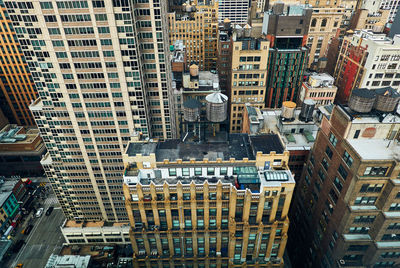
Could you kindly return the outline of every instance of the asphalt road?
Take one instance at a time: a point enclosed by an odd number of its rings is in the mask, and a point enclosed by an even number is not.
[[[64,216],[54,194],[50,194],[42,206],[44,208],[44,212],[41,217],[37,219],[31,232],[26,239],[26,243],[19,252],[10,267],[11,268],[15,268],[16,264],[22,263],[26,267],[38,268],[46,266],[47,261],[51,254],[58,254],[60,251],[64,242],[61,232],[60,227],[64,220]],[[50,216],[46,216],[45,213],[50,205],[55,207]]]

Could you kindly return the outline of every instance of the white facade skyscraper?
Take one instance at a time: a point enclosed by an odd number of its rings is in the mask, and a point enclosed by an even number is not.
[[[166,2],[162,0],[126,0],[40,1],[4,0],[23,52],[35,82],[40,98],[30,106],[48,151],[42,163],[67,219],[88,220],[127,221],[122,192],[122,153],[133,136],[140,135],[144,137],[166,139],[175,137],[172,97],[170,99],[169,52],[166,16]]]
[[[250,2],[249,0],[219,0],[218,9],[218,20],[219,22],[223,22],[225,18],[229,18],[232,23],[245,24],[247,23],[248,19],[249,12]]]

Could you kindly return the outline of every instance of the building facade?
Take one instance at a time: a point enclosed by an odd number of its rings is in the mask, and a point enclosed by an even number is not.
[[[168,141],[161,143],[131,143],[124,156],[126,167],[124,178],[124,193],[131,226],[130,235],[134,252],[134,267],[141,267],[151,265],[155,267],[181,267],[183,263],[187,267],[241,267],[245,264],[257,267],[283,267],[283,255],[287,238],[286,233],[288,226],[287,212],[295,182],[287,166],[289,153],[283,149],[278,137],[274,134],[255,137],[250,137],[243,134],[230,134],[229,141],[215,144],[184,144],[177,141]]]
[[[390,14],[390,10],[386,9],[380,9],[375,11],[366,9],[358,9],[353,16],[352,21],[351,19],[350,29],[355,30],[361,30],[365,29],[367,30],[369,29],[374,31],[375,33],[382,32]]]
[[[345,8],[341,6],[341,0],[335,1],[326,1],[312,0],[307,2],[311,5],[313,10],[312,17],[310,22],[308,36],[307,45],[309,48],[309,52],[308,67],[315,66],[318,62],[319,58],[325,57],[328,47],[330,41],[335,35],[336,29],[340,27],[342,23],[343,15],[345,12]]]
[[[247,37],[238,35],[238,32],[234,32],[233,37],[231,69],[231,88],[229,96],[230,100],[230,133],[241,133],[241,124],[243,112],[246,103],[250,103],[259,108],[264,108],[265,104],[266,88],[267,75],[269,44],[270,42],[266,39],[250,37],[250,33]]]
[[[249,12],[250,4],[251,0],[219,0],[218,5],[218,20],[219,22],[223,22],[225,18],[228,18],[232,23],[237,24],[246,24],[248,21]]]
[[[318,74],[313,74],[309,76],[308,81],[303,82],[301,91],[299,95],[298,103],[301,104],[307,99],[311,99],[315,102],[316,106],[327,105],[333,104],[337,92],[337,88],[334,84],[334,78],[328,74],[324,73],[320,73]]]
[[[388,21],[392,21],[393,22],[395,17],[396,17],[397,12],[400,7],[400,1],[398,0],[388,1],[390,0],[380,0],[381,8],[386,9],[387,9],[391,12],[390,13],[388,17]]]
[[[264,14],[263,32],[271,42],[269,51],[268,72],[266,90],[265,107],[270,108],[277,108],[281,107],[284,101],[291,101],[296,102],[301,88],[303,74],[307,64],[308,55],[308,50],[305,46],[308,34],[308,26],[310,22],[312,10],[302,5],[294,5],[286,6],[282,3],[276,3],[270,12]]]
[[[385,34],[378,34],[374,33],[370,30],[362,30],[349,35],[344,38],[340,50],[333,77],[336,77],[335,84],[338,88],[337,95],[337,100],[342,103],[347,102],[353,88],[362,88],[375,89],[390,86],[398,90],[400,89],[400,71],[398,62],[400,58],[400,37],[396,36],[392,39],[388,38]]]
[[[168,13],[169,27],[169,32],[170,44],[173,45],[176,40],[183,40],[186,49],[188,66],[194,63],[198,65],[201,70],[216,70],[218,39],[218,1],[213,0],[208,2],[199,2],[195,1],[190,5],[186,5],[187,9],[183,12],[178,12]]]
[[[15,125],[6,125],[4,128],[0,129],[0,174],[3,176],[35,176],[40,177],[44,175],[44,171],[40,161],[42,157],[46,152],[46,148],[44,143],[40,136],[39,129],[32,127],[22,127]]]
[[[399,265],[399,233],[397,228],[399,220],[399,199],[400,185],[398,181],[400,168],[398,155],[399,149],[400,118],[398,114],[388,113],[380,118],[377,112],[360,113],[343,106],[335,106],[329,119],[324,118],[314,146],[296,191],[294,203],[291,209],[291,226],[289,238],[289,251],[293,262],[300,263],[305,267],[395,267]]]
[[[40,97],[30,106],[49,153],[42,159],[42,164],[65,214],[68,219],[85,220],[127,221],[122,192],[122,152],[132,136],[156,137],[162,139],[173,138],[175,133],[170,71],[166,8],[164,1],[157,0],[147,3],[115,0],[117,1],[87,1],[71,2],[49,1],[33,1],[28,5],[23,1],[4,1],[7,8],[19,41],[31,45],[21,46],[28,63]]]
[[[1,42],[0,59],[0,108],[11,123],[25,126],[31,126],[36,125],[28,106],[37,98],[37,94],[33,80],[29,70],[29,66],[25,60],[25,56],[29,58],[29,55],[24,56],[21,50],[21,46],[26,46],[30,44],[17,39],[16,34],[19,34],[18,30],[13,28],[10,18],[10,13],[12,16],[12,11],[8,12],[2,1],[0,4],[1,9],[0,12],[1,29],[0,38]],[[32,4],[28,2],[26,5],[30,6]],[[39,54],[42,52],[35,52]]]

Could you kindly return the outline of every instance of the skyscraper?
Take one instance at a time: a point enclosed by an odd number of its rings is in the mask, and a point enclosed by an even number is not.
[[[34,83],[31,76],[23,54],[20,47],[25,43],[19,43],[16,37],[15,32],[10,21],[9,13],[4,9],[4,4],[2,0],[0,3],[0,23],[1,21],[0,41],[0,108],[11,123],[22,125],[34,125],[35,123],[29,108],[30,103],[37,98],[37,93],[34,87]],[[41,53],[38,50],[36,53]],[[25,5],[31,5],[29,3]]]
[[[225,18],[226,18],[230,19],[232,23],[244,24],[247,23],[248,19],[250,3],[252,1],[246,0],[219,0],[218,7],[218,20],[219,22],[223,22]]]
[[[173,105],[170,90],[168,36],[166,32],[166,3],[160,0],[146,1],[128,1],[124,0],[104,1],[15,1],[5,1],[5,3],[36,85],[40,97],[30,106],[44,141],[48,149],[48,154],[42,159],[42,163],[67,219],[122,221],[127,221],[122,194],[122,153],[128,142],[133,136],[156,137],[162,139],[175,137]]]

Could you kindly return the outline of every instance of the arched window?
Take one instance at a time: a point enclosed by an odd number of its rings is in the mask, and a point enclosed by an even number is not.
[[[311,23],[311,27],[315,27],[317,22],[318,21],[314,18]]]
[[[321,23],[321,27],[326,27],[327,21],[327,19],[323,19]]]

